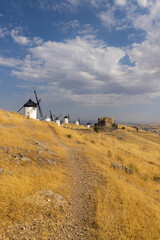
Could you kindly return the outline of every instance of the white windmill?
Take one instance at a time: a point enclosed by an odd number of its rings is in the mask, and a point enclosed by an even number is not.
[[[67,117],[66,115],[64,118],[64,123],[68,124],[69,122],[69,113]]]
[[[79,125],[80,123],[80,118],[78,118],[75,122],[76,125]]]
[[[53,115],[55,118],[55,122],[59,127],[61,122],[60,118],[62,114],[61,114],[58,116],[57,116],[53,114]]]
[[[30,99],[29,98],[28,102],[27,102],[17,111],[20,112],[24,107],[24,115],[29,117],[33,119],[37,119],[37,106],[40,114],[40,117],[44,116],[43,115],[41,110],[40,103],[41,99],[38,99],[35,89],[34,91],[35,96],[36,100],[36,103],[34,102]]]
[[[53,121],[53,116],[51,110],[50,111],[50,115],[48,117],[47,115],[41,120],[45,121],[49,121],[47,122]]]
[[[89,128],[92,126],[90,125],[92,124],[88,123],[85,125]]]

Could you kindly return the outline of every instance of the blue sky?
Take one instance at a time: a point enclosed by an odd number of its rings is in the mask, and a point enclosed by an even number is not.
[[[144,122],[160,122],[160,113],[159,109],[160,103],[160,13],[160,1],[152,0],[57,0],[0,0],[0,108],[11,111],[15,111],[30,98],[34,99],[33,89],[36,89],[39,96],[42,100],[42,108],[44,115],[48,114],[50,109],[56,114],[63,113],[63,115],[70,113],[72,120],[80,117],[84,120],[95,120],[101,116],[109,116],[114,117],[117,121]]]

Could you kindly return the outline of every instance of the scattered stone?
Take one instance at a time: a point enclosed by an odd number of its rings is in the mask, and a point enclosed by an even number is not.
[[[132,169],[129,168],[124,166],[124,165],[117,163],[111,163],[110,167],[111,167],[115,169],[119,169],[129,174],[133,174],[133,173]]]
[[[22,153],[19,153],[19,156],[22,158],[26,156]]]
[[[18,166],[20,164],[17,158],[16,163]]]
[[[47,152],[52,155],[56,154],[55,153],[54,151],[50,150],[47,151]]]
[[[1,167],[0,169],[0,173],[1,175],[4,171]]]
[[[22,157],[21,160],[26,161],[31,161],[31,159],[27,157]]]
[[[10,148],[7,149],[7,154],[10,154],[11,152]]]
[[[39,194],[42,196],[47,197],[51,197],[58,200],[59,201],[63,201],[61,202],[67,203],[67,202],[61,195],[57,194],[51,190],[42,190],[38,192],[40,193]]]
[[[15,159],[19,159],[19,155],[18,154],[14,154],[12,155]]]
[[[4,146],[0,146],[0,149],[4,150],[4,149],[8,148]]]
[[[46,162],[52,165],[57,165],[57,162],[54,161],[49,159],[45,159]]]
[[[38,149],[38,153],[40,156],[43,152],[43,150],[42,149]]]

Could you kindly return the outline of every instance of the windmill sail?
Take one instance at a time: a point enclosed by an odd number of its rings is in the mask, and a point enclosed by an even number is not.
[[[36,103],[38,107],[41,119],[43,116],[42,111],[40,105],[41,99],[38,99],[35,89],[34,92],[36,100],[37,103]]]

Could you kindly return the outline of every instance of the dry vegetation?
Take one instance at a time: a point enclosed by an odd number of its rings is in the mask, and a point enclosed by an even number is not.
[[[107,180],[101,183],[95,184],[97,205],[96,212],[96,222],[98,226],[99,239],[160,239],[160,137],[143,131],[138,132],[133,128],[129,127],[125,127],[125,130],[120,128],[112,132],[104,132],[96,133],[92,130],[87,130],[86,128],[76,131],[71,130],[71,124],[68,131],[61,128],[57,129],[60,138],[68,144],[70,145],[79,142],[83,146],[85,154],[90,163],[91,168],[97,171]],[[119,163],[133,170],[133,174],[128,174],[120,170],[115,170],[111,167],[111,163]],[[67,134],[71,135],[67,140]]]
[[[97,133],[90,129],[80,126],[76,126],[71,124],[60,127],[52,123],[48,123],[29,120],[18,114],[0,111],[0,146],[4,146],[6,149],[0,149],[0,166],[5,172],[5,174],[0,174],[0,226],[2,230],[9,224],[18,221],[23,221],[24,218],[34,216],[40,209],[34,205],[28,204],[26,199],[34,193],[40,190],[50,189],[66,198],[68,189],[66,183],[69,178],[65,165],[66,151],[53,136],[53,130],[64,144],[81,150],[90,164],[90,169],[97,172],[105,181],[91,183],[95,189],[96,208],[95,217],[95,221],[99,239],[109,240],[110,239],[141,239],[148,240],[152,239],[156,240],[160,239],[160,137],[152,134],[141,131],[137,132],[134,128],[128,127],[124,129],[120,128],[111,132],[101,132]],[[111,168],[111,163],[120,163],[132,170],[134,174],[129,174],[123,171]],[[17,162],[13,155],[21,152],[32,161],[27,162],[21,161]],[[51,151],[54,151],[54,158],[59,164],[54,166],[48,164],[42,159],[51,158]],[[40,144],[44,147],[43,151],[39,154],[38,149]],[[59,212],[54,212],[57,217],[59,217]]]
[[[39,191],[48,189],[65,197],[67,196],[67,189],[66,182],[68,178],[66,174],[64,163],[63,163],[66,156],[65,150],[58,144],[53,136],[53,133],[46,123],[30,120],[18,114],[10,113],[0,110],[0,168],[4,171],[0,175],[0,225],[1,233],[10,224],[14,224],[18,222],[22,222],[28,218],[33,218],[38,215],[40,215],[43,211],[40,206],[35,203],[27,201],[28,197],[32,196]],[[56,218],[58,217],[58,213],[54,212]],[[25,156],[21,158],[20,155]]]

